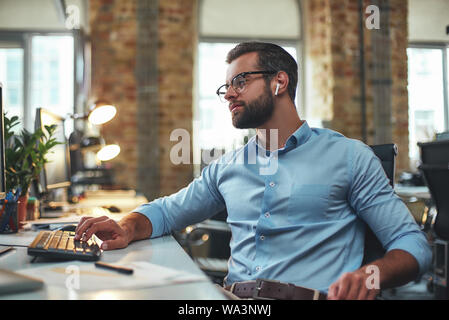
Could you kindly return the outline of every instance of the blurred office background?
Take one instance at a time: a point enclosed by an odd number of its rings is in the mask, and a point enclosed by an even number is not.
[[[332,128],[352,138],[360,139],[369,144],[396,143],[398,147],[397,176],[404,172],[415,172],[420,158],[417,142],[432,141],[437,134],[448,131],[449,121],[448,102],[449,0],[338,0],[245,0],[0,0],[0,79],[5,89],[5,107],[7,112],[22,117],[24,128],[33,129],[35,110],[40,106],[63,116],[86,112],[93,102],[101,98],[117,106],[117,117],[97,129],[104,139],[121,145],[121,154],[111,161],[117,183],[123,188],[135,189],[150,199],[176,192],[201,172],[201,150],[231,150],[242,145],[255,132],[233,128],[227,107],[219,102],[215,95],[215,89],[225,81],[225,55],[234,45],[245,40],[271,41],[282,45],[296,58],[300,67],[297,104],[298,114],[313,126]],[[190,132],[191,163],[176,165],[170,161],[170,149],[180,141],[170,141],[171,132],[179,127]],[[380,10],[379,29],[370,29],[365,26],[372,13],[364,11],[370,5],[376,5]],[[77,124],[68,118],[66,127],[67,137]]]

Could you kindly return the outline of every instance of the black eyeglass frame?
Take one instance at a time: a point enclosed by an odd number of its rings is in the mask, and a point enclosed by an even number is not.
[[[221,85],[216,91],[217,96],[221,99],[220,91],[224,86],[226,89],[226,93],[236,78],[241,77],[245,78],[246,75],[257,74],[275,74],[279,71],[270,70],[272,71],[266,70],[264,71],[252,71],[244,72],[240,73],[233,77],[230,83],[231,83],[231,85],[225,84]],[[238,92],[234,85],[233,87],[234,91]]]

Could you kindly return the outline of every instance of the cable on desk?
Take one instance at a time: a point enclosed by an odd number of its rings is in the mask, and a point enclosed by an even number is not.
[[[0,242],[0,246],[4,246],[19,247],[23,247],[27,248],[29,246],[25,245],[17,245],[5,244],[1,244]]]

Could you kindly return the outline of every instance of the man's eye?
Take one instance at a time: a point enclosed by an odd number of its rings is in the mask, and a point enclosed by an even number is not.
[[[242,88],[245,84],[246,83],[245,79],[239,78],[241,79],[236,79],[234,82],[235,87]]]

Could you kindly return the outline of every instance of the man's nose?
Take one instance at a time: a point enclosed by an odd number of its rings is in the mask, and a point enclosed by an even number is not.
[[[224,99],[228,101],[233,99],[238,96],[238,94],[234,88],[232,87],[234,86],[229,86],[227,91],[224,97]]]

